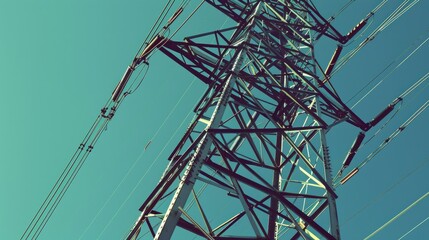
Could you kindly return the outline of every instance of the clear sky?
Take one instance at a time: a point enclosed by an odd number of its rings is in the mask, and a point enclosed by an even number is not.
[[[70,1],[22,1],[0,1],[0,189],[0,239],[19,239],[67,163],[139,48],[166,1],[115,0],[111,1],[82,0]],[[126,99],[103,135],[42,233],[39,239],[120,239],[128,232],[139,213],[138,208],[159,179],[167,163],[166,159],[191,119],[190,111],[206,87],[165,56],[159,52],[151,58],[149,71],[140,88]],[[427,141],[429,114],[427,110],[346,184],[338,188],[338,208],[341,232],[344,239],[363,239],[429,191],[427,176],[429,172],[429,145]],[[429,23],[427,19],[428,1],[421,1],[383,31],[336,74],[332,81],[345,101],[349,99],[388,65],[394,62],[371,86],[384,77],[407,56],[429,37]],[[392,73],[354,109],[361,116],[368,121],[429,70],[427,59],[429,47],[427,42]],[[429,222],[425,222],[410,233],[406,233],[429,216],[429,198],[425,198],[376,235],[372,239],[397,239],[404,235],[404,239],[426,239],[429,232]],[[355,167],[429,98],[429,90],[423,85],[405,99],[401,109],[384,129],[356,157]],[[212,30],[233,23],[204,4],[193,20],[183,28],[174,39],[178,40],[185,36]],[[348,32],[381,1],[359,0],[354,2],[332,23],[343,33]],[[332,161],[341,163],[357,130],[346,132],[341,128],[329,134]],[[367,30],[346,48],[345,52],[350,51],[404,1],[389,1],[382,9],[376,13]],[[329,4],[319,1],[314,1],[326,18],[337,13],[345,1],[334,0]],[[333,50],[332,46],[321,41],[316,44],[316,55],[325,66]],[[349,102],[354,104],[363,94]],[[200,2],[193,1],[190,10]]]

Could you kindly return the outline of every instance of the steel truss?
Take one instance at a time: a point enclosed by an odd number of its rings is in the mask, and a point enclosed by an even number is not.
[[[347,41],[347,36],[340,35],[317,11],[308,1],[242,1],[208,0],[207,2],[236,22],[237,26],[186,38],[182,42],[167,40],[160,50],[209,86],[195,109],[195,118],[169,158],[170,162],[159,182],[140,208],[142,212],[127,239],[135,239],[141,231],[148,231],[154,239],[167,239],[174,238],[173,232],[177,226],[184,231],[199,238],[214,239],[340,239],[335,200],[337,196],[333,190],[329,153],[325,133],[339,122],[347,122],[366,131],[369,127],[345,105],[327,81],[327,76],[318,77],[316,73],[317,66],[313,54],[313,40],[324,36],[340,43]]]

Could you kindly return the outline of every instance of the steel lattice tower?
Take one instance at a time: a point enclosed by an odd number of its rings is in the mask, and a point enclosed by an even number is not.
[[[331,164],[325,134],[339,122],[346,122],[366,131],[370,126],[353,113],[341,100],[328,81],[333,64],[320,76],[313,52],[313,40],[326,37],[341,44],[353,36],[357,29],[344,36],[339,33],[323,18],[309,1],[303,0],[288,1],[234,0],[206,0],[214,7],[235,21],[237,26],[185,38],[179,42],[159,37],[153,41],[164,42],[160,50],[209,86],[195,109],[195,116],[183,137],[169,157],[170,162],[159,182],[140,208],[142,213],[127,238],[135,239],[142,230],[150,232],[155,239],[174,239],[173,231],[177,227],[200,238],[215,239],[340,239],[336,207],[336,194],[333,187]]]

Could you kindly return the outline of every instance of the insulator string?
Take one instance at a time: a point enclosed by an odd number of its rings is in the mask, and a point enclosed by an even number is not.
[[[401,133],[422,113],[429,107],[429,100],[428,100],[418,109],[405,121],[401,125],[401,126],[391,133],[387,138],[382,141],[378,147],[374,150],[354,169],[351,171],[358,171],[362,168],[377,155],[389,144],[391,143],[394,138],[395,138]],[[338,182],[338,178],[342,175],[337,173],[335,187],[339,186],[341,182]]]

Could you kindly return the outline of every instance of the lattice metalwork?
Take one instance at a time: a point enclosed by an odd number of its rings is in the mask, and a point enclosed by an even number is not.
[[[208,89],[195,108],[195,117],[181,140],[171,154],[169,164],[158,184],[140,208],[142,212],[127,239],[134,239],[143,231],[148,231],[154,239],[175,239],[174,235],[211,239],[340,239],[335,202],[336,196],[333,188],[329,155],[325,134],[339,122],[347,122],[366,131],[369,127],[342,102],[328,82],[329,76],[317,76],[318,69],[313,53],[313,41],[321,37],[328,37],[333,41],[344,44],[350,36],[342,36],[326,21],[308,1],[230,1],[220,0],[207,2],[236,22],[236,26],[185,38],[183,42],[165,39],[165,43],[160,50],[208,85]]]

